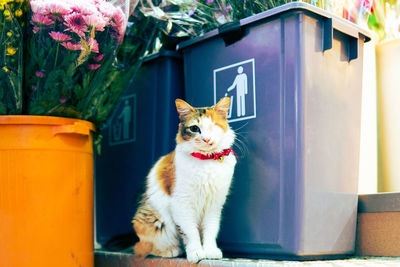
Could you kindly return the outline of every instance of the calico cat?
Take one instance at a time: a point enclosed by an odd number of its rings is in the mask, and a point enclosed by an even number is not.
[[[132,222],[135,230],[140,240],[134,247],[135,257],[143,258],[150,254],[165,257],[175,257],[183,253],[184,247],[188,261],[194,263],[204,259],[215,259],[222,258],[222,251],[217,247],[216,240],[219,229],[221,211],[226,199],[230,187],[236,161],[236,155],[231,148],[235,139],[235,133],[229,126],[227,120],[230,98],[224,97],[215,106],[203,108],[194,108],[184,101],[179,99],[176,100],[176,107],[180,118],[179,128],[176,138],[176,147],[174,151],[158,160],[147,175],[146,190]]]

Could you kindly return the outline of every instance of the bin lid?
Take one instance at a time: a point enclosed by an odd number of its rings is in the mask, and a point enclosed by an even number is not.
[[[332,19],[332,27],[337,30],[343,33],[351,36],[358,39],[360,35],[364,36],[366,42],[370,40],[370,34],[368,30],[364,29],[353,23],[343,18],[341,18],[327,11],[307,3],[301,2],[293,2],[283,5],[279,6],[257,14],[243,19],[237,22],[232,22],[234,23],[242,28],[246,27],[254,23],[264,20],[271,19],[272,17],[280,15],[284,13],[295,11],[299,11],[310,12],[323,18],[324,19]],[[213,30],[201,36],[190,39],[179,44],[178,43],[177,50],[181,50],[204,41],[213,38],[220,36],[222,33],[221,28],[225,26],[223,24],[221,27]]]
[[[167,57],[171,58],[182,59],[183,57],[179,52],[168,50],[160,50],[160,51],[156,53],[150,54],[144,57],[143,62],[143,63],[155,60],[162,57]]]
[[[391,192],[389,193],[379,193],[373,194],[359,195],[358,208],[358,213],[364,213],[387,212],[400,212],[400,192]]]
[[[78,119],[62,117],[49,116],[31,115],[2,115],[0,118],[0,125],[66,125],[73,124],[77,122],[87,126],[91,131],[95,130],[94,124],[88,121]]]

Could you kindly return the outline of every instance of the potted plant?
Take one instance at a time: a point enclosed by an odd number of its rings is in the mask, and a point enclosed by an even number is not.
[[[0,2],[0,50],[2,54],[0,58],[0,196],[0,261],[7,266],[93,266],[93,134],[97,126],[106,120],[129,78],[121,75],[124,66],[118,63],[117,54],[124,37],[129,9],[124,0],[111,3],[101,0],[80,1],[32,0],[6,0]],[[141,45],[134,59],[138,62],[148,45]],[[138,1],[127,1],[132,11]],[[131,74],[131,68],[127,68],[124,74]]]

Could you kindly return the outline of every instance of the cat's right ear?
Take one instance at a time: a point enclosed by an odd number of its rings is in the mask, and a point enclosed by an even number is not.
[[[177,110],[177,111],[179,115],[180,120],[183,121],[187,119],[190,114],[194,111],[193,107],[191,106],[183,100],[179,99],[176,99],[175,102]]]

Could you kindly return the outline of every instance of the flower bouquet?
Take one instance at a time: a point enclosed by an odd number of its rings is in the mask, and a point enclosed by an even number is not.
[[[107,101],[100,103],[97,109],[96,122],[104,122],[107,118],[118,101],[121,95],[130,82],[134,82],[134,78],[143,60],[143,56],[156,50],[157,42],[160,35],[160,31],[158,28],[154,19],[145,17],[136,9],[129,18],[125,36],[117,55],[117,60],[118,64],[115,64],[118,70],[109,85],[110,90],[106,90],[104,94],[107,94]]]
[[[9,114],[20,114],[22,111],[22,85],[23,67],[22,59],[23,48],[22,50],[23,43],[22,39],[25,25],[24,16],[27,4],[27,2],[22,0],[0,0],[0,115]]]
[[[186,37],[193,37],[201,35],[226,23],[242,19],[267,10],[287,3],[293,2],[293,0],[257,0],[253,1],[247,0],[197,0],[193,1],[189,0],[166,0],[162,1],[152,0],[141,0],[141,11],[145,16],[149,16],[154,18],[160,22],[160,26],[164,33],[169,36]],[[320,7],[324,6],[325,0],[308,0],[302,2],[307,2]]]
[[[127,17],[120,7],[102,0],[67,0],[63,1],[51,0],[31,0],[29,11],[28,45],[26,50],[25,91],[26,114],[30,114],[69,117],[87,120],[96,123],[105,117],[102,113],[107,112],[99,108],[105,105],[111,96],[115,93],[110,85],[117,76],[118,72],[118,65],[116,61],[117,50],[123,39],[127,24]]]

